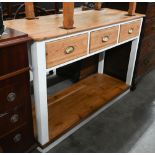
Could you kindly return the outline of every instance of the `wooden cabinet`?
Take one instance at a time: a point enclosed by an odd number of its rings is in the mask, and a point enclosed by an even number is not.
[[[35,143],[34,138],[32,120],[31,100],[30,95],[29,72],[27,47],[27,43],[30,39],[26,34],[16,31],[12,29],[7,29],[6,34],[1,37],[0,42],[0,124],[2,124],[0,128],[0,145],[1,149],[5,152],[25,152]]]

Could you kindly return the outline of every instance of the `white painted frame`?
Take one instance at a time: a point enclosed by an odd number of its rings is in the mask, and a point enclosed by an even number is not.
[[[37,122],[38,142],[42,145],[44,145],[49,142],[48,123],[48,113],[47,92],[47,86],[46,75],[49,71],[54,70],[58,68],[86,58],[96,54],[100,53],[100,59],[99,63],[98,70],[99,73],[103,73],[104,67],[104,59],[105,51],[125,43],[132,41],[132,44],[128,68],[126,82],[127,84],[131,85],[132,81],[135,64],[136,59],[139,40],[143,18],[139,18],[141,19],[132,20],[127,22],[123,22],[121,23],[94,29],[92,30],[77,33],[64,36],[52,39],[42,41],[38,42],[34,42],[31,46],[32,66],[33,74],[34,92],[35,100],[36,118]],[[83,34],[84,34],[87,33],[88,35],[88,46],[87,53],[86,55],[79,58],[74,59],[47,69],[46,68],[46,57],[45,44],[49,42],[55,41]],[[106,48],[104,48],[95,52],[91,53],[89,53],[90,43],[90,33],[94,31],[100,30],[112,27],[114,26],[119,26],[118,36],[116,44]],[[141,21],[139,35],[135,37],[119,43],[119,41],[120,25],[139,20]],[[71,135],[69,133],[69,131],[67,135]],[[85,124],[85,121],[82,123]],[[60,141],[62,140],[57,140]]]

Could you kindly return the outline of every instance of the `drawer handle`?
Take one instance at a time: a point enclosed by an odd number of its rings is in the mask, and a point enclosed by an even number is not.
[[[128,31],[128,34],[132,34],[134,29],[132,28],[131,27]]]
[[[16,143],[17,143],[22,139],[22,135],[21,134],[17,134],[13,137],[13,141]]]
[[[13,123],[14,123],[18,122],[19,118],[19,115],[17,114],[13,114],[15,115],[12,115],[11,119],[10,117],[10,122]]]
[[[109,41],[109,36],[105,36],[102,38],[102,42],[106,42]]]
[[[69,54],[73,52],[74,51],[74,47],[72,46],[70,46],[65,49],[65,54]]]
[[[7,99],[8,102],[13,102],[15,100],[16,96],[16,94],[12,92],[8,94]]]

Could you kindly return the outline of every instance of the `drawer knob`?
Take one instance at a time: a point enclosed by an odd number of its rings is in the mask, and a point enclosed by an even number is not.
[[[102,38],[102,42],[107,42],[109,40],[109,36],[105,36]]]
[[[12,117],[10,119],[11,123],[15,123],[18,122],[19,118],[19,115],[17,114],[16,114],[12,115]]]
[[[17,134],[13,137],[13,141],[16,143],[17,143],[22,139],[22,135],[21,134]]]
[[[8,102],[13,102],[15,100],[16,96],[16,94],[12,92],[8,94],[7,99]]]
[[[73,52],[74,51],[74,47],[72,46],[70,46],[65,49],[65,54],[69,54]]]
[[[134,29],[132,28],[131,27],[128,31],[128,34],[132,34]]]

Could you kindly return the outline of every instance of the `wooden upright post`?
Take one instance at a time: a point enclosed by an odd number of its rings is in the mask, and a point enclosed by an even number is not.
[[[34,7],[33,2],[25,2],[25,9],[26,19],[34,19],[35,18]]]
[[[128,15],[130,16],[134,16],[135,15],[136,7],[136,2],[130,2],[129,5]]]
[[[63,28],[68,29],[72,29],[73,27],[74,21],[73,17],[74,19],[74,2],[63,2]]]
[[[101,10],[102,4],[101,2],[95,2],[95,10]]]

